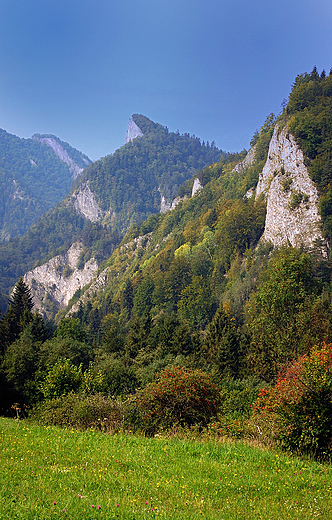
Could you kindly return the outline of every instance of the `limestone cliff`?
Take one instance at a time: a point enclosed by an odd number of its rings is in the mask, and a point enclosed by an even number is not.
[[[186,200],[187,197],[186,196],[182,198],[181,197],[177,197],[171,201],[172,202],[167,203],[165,198],[163,195],[161,199],[160,213],[165,213],[169,210],[173,210],[181,201]]]
[[[286,244],[297,247],[303,245],[310,249],[318,243],[324,243],[321,231],[321,220],[318,210],[318,192],[310,177],[304,162],[303,154],[292,135],[288,132],[287,127],[281,130],[277,125],[270,143],[267,161],[259,177],[259,181],[256,190],[256,199],[263,193],[267,200],[267,210],[265,228],[263,236],[263,240],[272,242],[273,246],[280,246]],[[326,243],[321,250],[324,256]]]
[[[70,156],[57,139],[53,136],[41,136],[36,134],[31,138],[43,143],[52,148],[55,153],[59,158],[61,160],[68,166],[71,173],[75,180],[81,172],[82,173],[84,168],[79,166]],[[81,153],[81,158],[83,162],[87,165],[92,162],[85,156]]]
[[[85,184],[81,185],[79,191],[73,194],[72,197],[74,205],[76,212],[82,215],[86,218],[92,222],[96,222],[102,219],[106,214],[99,206],[94,194],[91,190],[87,181]]]
[[[41,266],[37,267],[25,274],[24,279],[25,283],[30,287],[36,309],[39,309],[43,314],[47,314],[47,307],[52,305],[52,314],[65,307],[78,289],[82,288],[86,285],[91,282],[98,268],[98,264],[94,258],[87,261],[81,269],[78,268],[81,253],[85,252],[82,243],[75,242],[66,253],[56,256]]]
[[[248,168],[252,166],[255,160],[255,146],[254,146],[252,147],[251,147],[244,159],[236,165],[234,169],[237,173],[241,173]]]
[[[196,193],[200,193],[198,192],[203,189],[203,187],[199,179],[200,178],[195,178],[194,181],[193,185],[192,190],[191,196],[193,197]]]
[[[142,131],[132,118],[129,120],[125,144],[126,144],[131,141],[132,141],[137,137],[141,137],[143,136],[143,132]]]

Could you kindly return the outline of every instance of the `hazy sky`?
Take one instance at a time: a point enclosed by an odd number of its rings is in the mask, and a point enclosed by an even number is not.
[[[173,131],[188,132],[210,142],[214,140],[219,147],[227,151],[239,151],[248,147],[253,133],[261,126],[269,112],[280,113],[282,100],[287,97],[297,74],[311,71],[314,65],[329,72],[332,65],[332,0],[57,0],[0,0],[0,127],[21,137],[29,137],[35,133],[52,133],[95,159],[113,152],[124,143],[129,118],[135,112],[143,114]]]

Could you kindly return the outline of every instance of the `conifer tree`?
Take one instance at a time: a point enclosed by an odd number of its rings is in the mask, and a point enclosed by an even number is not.
[[[9,344],[10,344],[18,338],[20,334],[32,320],[33,316],[32,312],[33,304],[30,288],[25,284],[22,277],[21,277],[17,283],[13,292],[12,298],[9,302],[9,307],[4,317],[0,322],[0,346],[2,354]]]
[[[235,320],[226,313],[222,305],[221,305],[207,329],[202,348],[202,353],[207,361],[213,366],[215,366],[222,377],[236,377],[238,373],[239,349],[239,335],[235,326]]]

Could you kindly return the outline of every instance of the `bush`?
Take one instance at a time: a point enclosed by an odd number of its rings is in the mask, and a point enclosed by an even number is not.
[[[82,365],[76,366],[68,359],[59,360],[59,361],[50,369],[40,387],[43,394],[46,399],[51,399],[63,396],[73,392],[88,394],[95,394],[104,390],[105,384],[103,375],[100,371],[96,372],[91,361],[88,368],[88,369],[82,372]]]
[[[138,428],[142,429],[147,435],[152,435],[162,429],[167,429],[177,426],[189,426],[197,424],[205,427],[218,412],[220,404],[220,389],[211,382],[209,375],[199,370],[191,370],[179,367],[173,367],[163,371],[157,375],[155,381],[147,385],[145,389],[137,392],[131,403],[132,419]]]
[[[69,359],[65,359],[59,361],[50,369],[41,385],[41,390],[46,399],[52,399],[66,395],[72,391],[77,391],[81,386],[83,381],[82,366],[76,367]]]
[[[262,390],[254,406],[254,414],[276,425],[275,437],[282,447],[293,451],[312,454],[316,456],[331,456],[332,452],[332,344],[323,344],[321,348],[313,347],[310,353],[301,357],[287,368],[284,374],[280,375],[275,386],[268,390]]]
[[[45,425],[55,425],[63,427],[68,427],[80,429],[84,429],[91,428],[103,431],[113,431],[121,429],[123,424],[123,415],[121,402],[112,400],[104,397],[100,394],[86,396],[70,393],[68,395],[39,403],[33,410],[29,417],[38,421]]]

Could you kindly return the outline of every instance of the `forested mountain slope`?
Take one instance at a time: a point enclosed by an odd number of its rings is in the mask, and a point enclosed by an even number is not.
[[[73,148],[67,143],[62,142],[59,138],[51,135],[35,135],[30,139],[22,139],[5,131],[0,128],[0,242],[8,241],[12,237],[24,234],[40,217],[45,211],[53,207],[67,195],[73,180],[91,161],[88,157]]]
[[[332,125],[332,75],[319,74],[315,70],[296,79],[287,105],[278,117],[270,115],[254,136],[248,153],[230,154],[196,172],[176,191],[181,199],[173,209],[162,213],[153,205],[162,199],[152,189],[144,201],[136,201],[141,188],[132,178],[132,200],[126,198],[132,164],[138,164],[151,145],[154,152],[146,164],[151,165],[158,155],[157,138],[160,131],[163,144],[167,131],[146,120],[134,119],[143,134],[129,142],[115,154],[88,167],[68,198],[17,243],[17,252],[24,245],[27,253],[32,239],[35,259],[49,253],[49,262],[30,272],[19,282],[12,306],[0,322],[3,385],[28,403],[40,400],[41,377],[49,369],[49,380],[70,372],[73,386],[76,372],[92,364],[86,377],[105,395],[125,395],[145,386],[165,367],[180,366],[203,369],[223,388],[223,402],[238,414],[249,413],[249,399],[256,399],[255,389],[276,380],[278,372],[301,355],[309,353],[312,346],[332,341],[332,311],[331,265],[329,245],[331,238],[330,195],[331,171],[329,167]],[[51,285],[43,286],[43,277],[56,274],[55,290],[63,288],[65,308],[57,304]],[[57,311],[54,336],[32,304],[36,295],[41,309],[52,318]],[[125,228],[140,210],[141,219],[151,203],[154,210],[146,220],[137,220],[122,237]],[[112,185],[113,174],[125,188],[122,194]],[[67,288],[79,276],[83,280],[74,293]],[[163,193],[167,185],[162,173],[157,185]],[[151,186],[157,180],[147,167],[146,174]],[[111,162],[122,161],[120,171],[110,169]],[[50,250],[61,246],[63,255],[56,257]],[[144,182],[143,170],[137,168],[135,177]],[[122,228],[116,219],[121,214],[127,224]],[[110,187],[104,195],[101,190],[102,185]],[[113,229],[110,209],[115,212]],[[159,153],[166,153],[167,146],[159,148]],[[90,218],[83,217],[83,210],[89,212]],[[24,296],[26,304],[18,305]]]
[[[203,188],[193,198],[189,196],[193,181],[179,190],[190,197],[165,215],[151,216],[139,226],[133,227],[84,293],[77,293],[67,311],[80,319],[91,340],[103,344],[107,351],[117,356],[128,356],[134,362],[147,363],[147,359],[158,364],[165,354],[185,355],[196,350],[198,343],[205,353],[205,361],[234,376],[250,368],[268,378],[274,375],[283,362],[305,351],[314,342],[329,339],[331,331],[330,309],[330,280],[328,191],[321,185],[330,183],[323,158],[320,163],[317,158],[325,154],[325,148],[330,146],[329,135],[332,119],[331,92],[332,76],[319,75],[315,69],[311,73],[298,77],[293,87],[288,105],[277,119],[272,114],[252,140],[252,148],[245,158],[230,156],[196,174]],[[312,118],[309,133],[307,118],[312,109],[320,122],[320,109],[324,112],[323,125]],[[294,108],[295,101],[300,97],[305,105]],[[315,143],[315,151],[308,157],[310,142]],[[310,94],[314,90],[318,96]]]
[[[132,121],[140,132],[136,132],[137,137],[130,140],[112,155],[106,157],[89,166],[77,182],[74,194],[76,208],[91,219],[98,220],[103,219],[122,234],[127,231],[131,224],[140,222],[150,215],[166,208],[177,196],[180,185],[193,176],[196,171],[207,165],[218,161],[225,153],[219,150],[212,144],[201,142],[199,138],[189,135],[169,132],[167,128],[153,122],[144,116],[133,114]],[[93,218],[80,201],[91,198],[91,205],[96,208]]]
[[[167,129],[143,116],[134,115],[133,119],[140,128],[140,137],[130,141],[112,155],[106,157],[88,166],[76,180],[69,195],[53,209],[46,212],[34,226],[21,238],[14,238],[0,246],[0,290],[6,294],[21,275],[40,263],[68,250],[72,244],[78,241],[83,245],[82,257],[83,265],[93,256],[98,263],[109,256],[131,224],[141,221],[152,213],[158,212],[176,197],[180,185],[194,174],[196,170],[216,161],[225,154],[212,145],[203,143],[197,138],[188,134],[170,133]],[[46,149],[53,158],[59,142],[53,136],[37,136],[28,143],[31,148]],[[68,173],[71,165],[60,162]],[[70,155],[69,147],[63,146],[64,152]],[[73,160],[77,160],[76,156],[72,154]],[[35,167],[27,158],[28,163]]]

